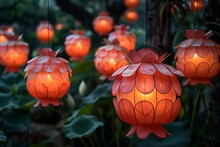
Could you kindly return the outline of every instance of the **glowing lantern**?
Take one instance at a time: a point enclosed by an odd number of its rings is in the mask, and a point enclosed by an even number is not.
[[[191,0],[190,5],[191,10],[195,11],[199,11],[203,9],[203,0]]]
[[[58,23],[57,25],[56,23],[56,30],[60,30],[63,29],[63,24],[62,23]]]
[[[135,48],[136,41],[136,37],[133,33],[126,31],[130,28],[128,26],[124,25],[117,25],[119,26],[114,26],[115,30],[115,31],[109,34],[108,40],[112,41],[116,39],[120,42],[120,46],[121,46],[128,50],[128,51],[136,49]]]
[[[4,42],[8,40],[7,38],[9,38],[14,35],[14,31],[12,26],[1,26],[0,29],[0,43]]]
[[[211,83],[208,78],[214,77],[219,71],[219,59],[220,49],[219,45],[212,41],[213,40],[207,39],[212,35],[210,32],[206,33],[202,30],[186,30],[186,37],[189,38],[182,42],[176,47],[177,49],[176,57],[177,59],[176,65],[177,69],[183,72],[184,76],[188,78],[185,83],[184,85],[190,83],[191,85],[195,85],[199,83],[206,84],[211,84]]]
[[[140,3],[139,0],[124,0],[124,2],[125,6],[129,8],[133,8],[137,7]]]
[[[134,10],[127,10],[125,13],[125,17],[128,22],[136,22],[138,18],[138,13]]]
[[[40,104],[43,106],[48,106],[46,105],[51,104],[58,107],[59,103],[59,99],[63,97],[68,91],[70,86],[70,79],[69,79],[72,75],[71,70],[68,65],[68,61],[62,58],[56,56],[58,53],[58,51],[56,52],[49,48],[45,48],[39,51],[39,56],[27,62],[28,64],[25,69],[24,71],[26,72],[25,78],[27,79],[26,86],[28,91],[33,97],[38,99],[39,100],[36,105],[36,106]]]
[[[66,47],[66,52],[70,57],[71,55],[71,60],[80,60],[84,58],[84,56],[86,56],[88,54],[91,47],[91,42],[90,38],[85,36],[85,32],[82,30],[75,30],[70,32],[72,32],[72,34],[66,37],[65,45]]]
[[[0,30],[14,35],[14,30],[13,26],[2,26],[1,25]]]
[[[113,30],[113,22],[114,24],[112,17],[109,16],[107,12],[101,12],[100,11],[99,16],[96,17],[93,22],[93,28],[95,32],[101,36],[103,35],[107,35],[109,33]]]
[[[54,31],[52,26],[49,22],[45,21],[41,21],[39,26],[37,27],[36,31],[38,39],[43,43],[45,43],[52,40],[54,35]]]
[[[1,31],[0,29],[0,43],[7,41],[7,32]]]
[[[110,75],[118,69],[128,64],[128,61],[125,55],[125,49],[119,46],[117,40],[115,40],[111,43],[106,40],[104,40],[106,44],[106,45],[103,46],[98,48],[95,55],[95,64],[96,68],[99,73],[103,74],[103,76],[99,78],[103,80],[109,78],[109,80],[111,80],[111,78],[108,77],[112,76]]]
[[[182,76],[181,72],[168,65],[160,63],[164,60],[164,55],[158,58],[158,56],[153,50],[149,49],[142,49],[138,51],[129,51],[129,57],[133,64],[125,66],[116,71],[112,76],[116,78],[112,86],[112,95],[117,97],[113,99],[114,108],[118,116],[122,121],[132,125],[131,130],[126,134],[129,136],[136,132],[137,136],[142,139],[147,137],[150,133],[154,133],[157,136],[161,138],[165,138],[167,134],[171,134],[165,130],[162,125],[172,122],[177,116],[181,108],[181,104],[180,99],[176,99],[176,93],[179,97],[182,91],[181,86],[178,79],[176,75]]]
[[[17,36],[10,36],[6,42],[0,43],[0,64],[4,65],[6,67],[6,71],[10,72],[11,73],[18,71],[20,71],[20,67],[25,65],[28,59],[29,48],[27,43],[23,42],[24,41],[19,40]]]

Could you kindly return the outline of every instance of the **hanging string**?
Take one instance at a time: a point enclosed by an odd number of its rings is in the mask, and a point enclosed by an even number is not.
[[[147,14],[147,18],[146,29],[146,46],[148,49],[149,45],[149,37],[148,39],[149,35],[149,25],[148,27],[149,21],[149,17],[151,2],[151,0],[148,1],[148,6],[146,14]]]
[[[49,24],[50,26],[49,19],[49,3],[50,5],[49,1],[51,0],[48,0],[48,49],[50,47],[49,34],[50,30],[49,32],[49,26],[50,28]]]

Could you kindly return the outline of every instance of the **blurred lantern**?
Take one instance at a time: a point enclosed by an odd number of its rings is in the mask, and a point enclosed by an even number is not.
[[[65,46],[66,50],[66,52],[70,57],[71,55],[71,60],[81,60],[88,54],[91,47],[91,42],[90,38],[85,36],[85,32],[82,30],[75,30],[70,32],[72,32],[72,34],[66,37],[65,45],[66,47]]]
[[[7,41],[7,37],[8,33],[0,30],[0,43]]]
[[[165,54],[158,58],[158,56],[153,50],[149,49],[142,49],[138,51],[129,51],[129,57],[133,64],[125,66],[116,71],[112,76],[115,77],[115,80],[112,87],[112,95],[116,97],[113,101],[114,107],[117,114],[120,119],[125,122],[132,125],[130,130],[126,136],[129,136],[136,132],[138,137],[143,139],[147,137],[150,133],[154,133],[157,136],[161,138],[165,138],[167,134],[171,134],[165,130],[162,125],[172,122],[177,116],[181,108],[181,104],[180,99],[176,99],[176,93],[179,97],[182,91],[181,86],[178,79],[176,75],[182,76],[181,72],[168,65],[160,63],[164,60]]]
[[[108,12],[101,12],[100,11],[99,16],[96,17],[93,22],[93,28],[95,32],[101,36],[104,35],[106,35],[112,31],[113,27],[113,22],[114,24],[112,17],[111,18],[108,14]]]
[[[8,36],[8,40],[2,43],[0,43],[0,64],[4,65],[6,67],[6,71],[10,72],[11,73],[18,71],[20,71],[20,67],[25,65],[28,59],[29,48],[27,43],[23,42],[24,41],[19,40],[18,36],[14,35],[15,36]]]
[[[136,22],[138,18],[138,13],[134,10],[127,10],[125,13],[125,17],[128,22]]]
[[[125,55],[126,50],[118,45],[119,44],[117,40],[114,40],[111,44],[109,41],[105,40],[106,45],[103,46],[98,48],[96,51],[95,58],[95,64],[96,68],[99,73],[104,74],[99,78],[103,80],[109,78],[109,80],[111,80],[111,78],[108,77],[112,76],[110,75],[118,69],[128,64],[128,61]]]
[[[214,42],[208,38],[212,35],[211,32],[206,33],[202,30],[186,30],[186,35],[187,39],[179,44],[176,48],[177,48],[177,52],[175,58],[177,58],[176,66],[178,70],[179,70],[183,72],[184,76],[188,78],[184,84],[185,85],[189,83],[192,85],[195,85],[199,83],[206,84],[211,84],[211,83],[208,78],[214,77],[219,71],[219,59],[220,49],[219,45]]]
[[[58,23],[57,25],[56,23],[56,30],[61,30],[63,28],[63,24],[62,23]]]
[[[129,8],[133,8],[137,7],[140,3],[140,1],[138,0],[124,0],[124,2],[125,6]]]
[[[39,105],[40,104],[43,106],[48,106],[46,105],[51,104],[58,107],[59,103],[59,99],[63,97],[68,91],[70,86],[70,79],[69,79],[72,75],[71,70],[68,65],[68,61],[62,58],[56,56],[58,53],[58,51],[56,52],[49,48],[44,48],[38,52],[40,56],[39,56],[32,59],[27,62],[28,64],[25,69],[24,71],[26,72],[25,78],[27,79],[26,86],[28,91],[33,97],[38,99],[39,100],[35,106]]]
[[[1,26],[0,29],[0,43],[4,42],[8,40],[7,38],[9,38],[13,36],[14,34],[14,30],[12,26]]]
[[[13,26],[2,26],[1,25],[0,30],[11,34],[14,35],[14,30]]]
[[[45,43],[52,40],[54,35],[54,31],[52,26],[49,22],[45,21],[41,21],[39,26],[37,27],[36,31],[38,39],[43,43]]]
[[[121,46],[128,50],[128,51],[136,49],[135,48],[136,41],[136,37],[133,33],[126,31],[130,28],[128,26],[124,25],[119,25],[117,26],[118,25],[114,26],[115,30],[115,31],[109,34],[108,40],[110,40],[110,42],[111,42],[116,39],[120,42],[120,46]]]
[[[190,7],[192,11],[199,11],[203,9],[203,4],[204,6],[203,1],[204,0],[191,0],[190,3]]]

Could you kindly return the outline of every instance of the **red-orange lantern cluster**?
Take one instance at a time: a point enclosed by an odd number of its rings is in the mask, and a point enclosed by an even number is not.
[[[176,99],[176,95],[180,96],[182,91],[181,90],[181,86],[179,81],[176,75],[182,76],[182,73],[174,68],[168,65],[161,63],[164,59],[164,55],[158,58],[158,55],[151,49],[142,49],[138,51],[129,51],[129,57],[133,64],[122,67],[111,75],[116,78],[112,86],[112,95],[117,97],[113,99],[114,108],[118,116],[122,121],[132,125],[130,130],[127,135],[128,136],[133,135],[131,134],[136,133],[138,137],[142,139],[147,137],[150,133],[154,133],[157,136],[161,138],[165,138],[167,134],[171,134],[165,130],[162,125],[172,122],[177,116],[181,108],[181,104],[180,99]]]
[[[56,57],[58,51],[56,52],[49,48],[45,48],[39,51],[39,56],[32,59],[27,62],[28,64],[25,69],[24,71],[26,72],[25,78],[27,79],[26,86],[28,91],[34,98],[38,99],[36,106],[40,104],[45,107],[49,104],[56,106],[60,105],[59,104],[59,99],[63,97],[68,91],[70,86],[70,77],[72,76],[72,72],[68,65],[68,61],[60,57]]]
[[[80,60],[82,59],[88,54],[91,47],[91,41],[89,37],[85,36],[85,32],[82,30],[75,30],[70,32],[72,32],[72,34],[66,37],[65,45],[66,51],[66,52],[70,57],[71,55],[71,60]]]
[[[100,11],[99,16],[96,17],[93,22],[93,28],[95,32],[101,36],[109,34],[113,29],[113,25],[114,23],[113,18],[108,15],[108,12],[101,12]]]
[[[177,58],[176,66],[178,70],[182,71],[184,75],[184,76],[188,78],[185,83],[184,85],[190,83],[191,85],[195,85],[199,83],[206,84],[211,84],[209,78],[213,77],[218,74],[219,70],[219,61],[220,49],[220,45],[219,45],[208,38],[212,35],[210,32],[206,33],[202,30],[186,30],[186,34],[185,34],[188,39],[182,42],[176,47],[177,51],[175,58]]]
[[[128,31],[129,27],[125,25],[116,25],[115,27],[114,25],[115,31],[109,34],[108,40],[112,41],[116,39],[120,42],[120,46],[121,46],[128,50],[128,51],[133,50],[135,49],[136,41],[136,36],[132,33]]]
[[[140,1],[138,0],[124,0],[124,2],[125,6],[129,8],[133,8],[137,7],[140,3]]]
[[[8,38],[11,38],[14,34],[14,30],[12,26],[1,26],[0,29],[0,43],[4,42],[8,40]]]
[[[106,45],[103,46],[98,48],[96,51],[95,58],[95,65],[98,72],[102,74],[102,77],[99,79],[105,80],[103,79],[109,78],[110,81],[112,79],[108,77],[112,76],[110,75],[113,73],[118,69],[128,64],[128,61],[125,55],[126,54],[126,50],[118,45],[118,44],[117,40],[115,40],[111,43],[106,40],[105,41]]]
[[[18,71],[20,71],[20,67],[25,65],[28,59],[29,48],[27,43],[23,42],[24,41],[19,40],[17,36],[10,36],[6,42],[0,43],[0,64],[1,64],[6,67],[6,71],[10,72],[11,73]]]
[[[203,9],[203,4],[204,6],[203,1],[204,0],[191,0],[190,3],[190,7],[192,11],[199,11]]]
[[[48,42],[52,40],[54,36],[54,30],[52,26],[49,22],[45,21],[41,21],[39,25],[36,30],[37,38],[43,43],[44,43]]]
[[[128,22],[136,22],[138,18],[138,13],[134,10],[130,9],[125,12],[125,17]]]

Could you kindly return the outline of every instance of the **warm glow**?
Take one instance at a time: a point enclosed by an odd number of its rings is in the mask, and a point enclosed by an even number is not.
[[[8,33],[13,33],[14,31],[13,27],[8,27],[7,30]]]
[[[109,62],[110,66],[114,67],[116,64],[116,62],[112,57]]]
[[[107,22],[106,21],[106,20],[102,20],[101,19],[100,24],[104,26],[104,24],[105,26]]]
[[[56,27],[57,30],[61,30],[63,27],[63,25],[61,24],[57,24]]]
[[[193,4],[196,9],[199,5],[200,4],[196,1],[194,1]]]
[[[0,35],[0,43],[7,41],[7,39],[4,35]]]
[[[41,22],[39,26],[37,28],[37,33],[36,31],[38,39],[43,43],[45,43],[53,39],[54,33],[54,29],[53,31],[52,25],[47,22],[43,22],[45,21]]]

